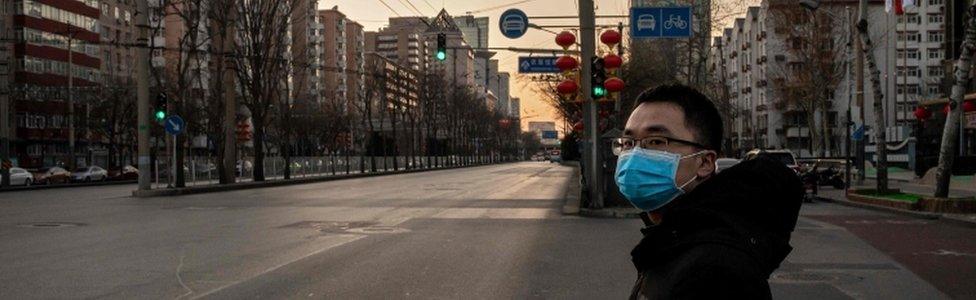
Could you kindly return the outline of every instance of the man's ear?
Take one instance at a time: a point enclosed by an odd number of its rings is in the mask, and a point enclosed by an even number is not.
[[[716,170],[717,153],[713,151],[709,151],[701,155],[701,163],[697,171],[698,178],[706,178],[714,174]]]

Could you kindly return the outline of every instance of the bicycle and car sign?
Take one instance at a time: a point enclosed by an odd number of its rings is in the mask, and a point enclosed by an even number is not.
[[[692,7],[688,6],[678,6],[676,7],[635,7],[631,8],[630,22],[632,38],[688,38],[692,37]]]

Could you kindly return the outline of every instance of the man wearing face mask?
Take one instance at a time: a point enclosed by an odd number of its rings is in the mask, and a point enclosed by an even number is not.
[[[764,299],[772,298],[767,279],[792,249],[789,244],[790,235],[794,228],[802,199],[802,185],[796,174],[782,163],[762,156],[749,160],[716,174],[715,169],[723,133],[721,116],[708,98],[692,88],[679,85],[666,85],[646,91],[636,98],[636,105],[626,124],[623,137],[614,140],[613,149],[618,158],[615,180],[621,193],[636,207],[644,211],[642,218],[647,226],[642,231],[644,238],[631,252],[633,262],[639,274],[631,299],[704,299],[721,298]]]

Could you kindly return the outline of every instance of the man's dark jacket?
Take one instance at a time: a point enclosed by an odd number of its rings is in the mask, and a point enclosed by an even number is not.
[[[642,229],[645,238],[632,250],[632,261],[640,274],[630,299],[770,299],[771,295],[767,279],[792,250],[789,244],[790,235],[795,226],[802,199],[802,185],[797,175],[781,163],[764,156],[738,164],[711,177],[692,191],[676,199],[662,209],[663,218],[660,224]]]

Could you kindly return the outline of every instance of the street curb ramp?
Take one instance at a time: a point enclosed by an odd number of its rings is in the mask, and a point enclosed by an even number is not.
[[[222,185],[195,186],[190,187],[148,190],[136,190],[132,192],[132,196],[140,198],[188,195],[250,189],[304,184],[349,179],[394,175],[446,170],[494,165],[512,164],[516,162],[504,162],[506,163],[481,164],[423,169],[388,171],[372,173],[344,174],[331,175],[302,178],[294,178],[286,180],[277,180],[254,182],[241,182]]]

